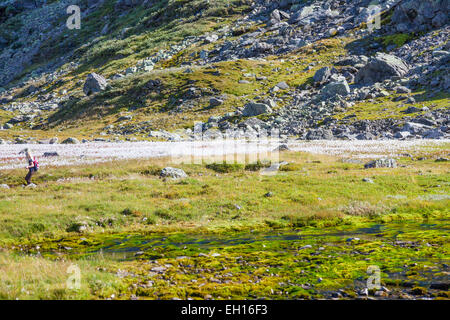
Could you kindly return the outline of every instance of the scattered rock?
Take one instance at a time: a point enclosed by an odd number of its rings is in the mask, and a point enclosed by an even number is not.
[[[272,113],[272,109],[266,104],[262,103],[256,103],[253,102],[246,104],[242,113],[243,117],[249,117],[256,116],[262,114]]]
[[[103,77],[101,75],[94,73],[92,73],[87,76],[83,89],[83,92],[88,96],[95,93],[105,90],[107,86],[107,80]]]
[[[282,90],[286,90],[290,88],[288,84],[285,82],[281,82],[277,84],[276,87]]]
[[[60,143],[63,144],[80,144],[79,140],[75,138],[71,137],[68,138],[62,142]]]
[[[331,76],[331,68],[329,67],[323,67],[316,72],[313,78],[315,84],[322,84],[326,83]]]
[[[162,169],[160,173],[160,177],[165,178],[180,179],[188,177],[188,176],[183,170],[178,168],[167,167],[163,169]]]
[[[58,144],[59,140],[57,137],[53,137],[55,138],[52,138],[49,140],[49,144]]]
[[[322,89],[321,93],[324,97],[331,98],[337,96],[335,95],[347,96],[351,91],[349,86],[345,78],[342,78],[337,81],[332,82],[327,85]]]
[[[401,59],[395,56],[383,53],[377,53],[377,55],[369,61],[369,63],[359,70],[355,77],[355,83],[371,84],[384,81],[395,76],[400,77],[404,76],[409,70],[407,64]]]
[[[223,104],[223,100],[216,98],[212,97],[209,101],[211,107],[215,107],[219,106]]]
[[[283,152],[281,151],[290,151],[290,149],[287,144],[282,144],[280,145],[276,148],[274,149],[275,153],[277,151]]]
[[[60,155],[56,152],[45,152],[43,155],[43,157],[57,157]]]
[[[328,129],[324,129],[320,128],[321,129],[312,129],[307,133],[306,138],[308,140],[333,140],[334,138],[332,131]]]

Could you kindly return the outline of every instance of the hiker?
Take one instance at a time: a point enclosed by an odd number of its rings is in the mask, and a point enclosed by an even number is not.
[[[39,166],[38,162],[35,157],[33,157],[28,148],[27,148],[20,152],[21,153],[25,153],[25,155],[28,161],[28,166],[26,167],[29,171],[25,178],[27,185],[30,185],[32,176],[38,171]]]

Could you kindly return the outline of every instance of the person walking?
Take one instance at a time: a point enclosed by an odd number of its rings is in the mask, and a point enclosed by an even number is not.
[[[20,153],[25,153],[28,163],[28,166],[25,168],[29,170],[28,173],[25,178],[27,185],[29,185],[31,184],[31,180],[33,176],[38,170],[39,166],[38,162],[35,157],[33,157],[29,149],[27,148]]]

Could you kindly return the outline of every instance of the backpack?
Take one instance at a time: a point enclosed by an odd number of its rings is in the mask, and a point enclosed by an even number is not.
[[[37,171],[38,171],[39,167],[39,163],[34,156],[33,166],[34,164],[34,170]]]

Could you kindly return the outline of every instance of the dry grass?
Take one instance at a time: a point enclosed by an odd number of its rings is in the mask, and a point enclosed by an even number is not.
[[[73,265],[72,262],[65,260],[50,260],[37,256],[31,256],[19,255],[7,251],[0,252],[0,299],[16,300],[55,299],[88,299],[93,298],[93,294],[99,294],[107,298],[112,288],[121,290],[117,279],[110,274],[100,272],[98,266],[95,270],[94,264],[102,266],[106,263],[101,258],[97,257],[91,261],[78,261]],[[70,266],[75,266],[80,268],[80,289],[71,289],[68,285],[68,280],[75,274],[71,272]]]
[[[360,201],[350,203],[349,205],[343,207],[341,210],[347,214],[353,216],[366,216],[371,217],[378,216],[384,213],[388,213],[391,209],[389,207],[383,204],[372,204],[368,202]]]

